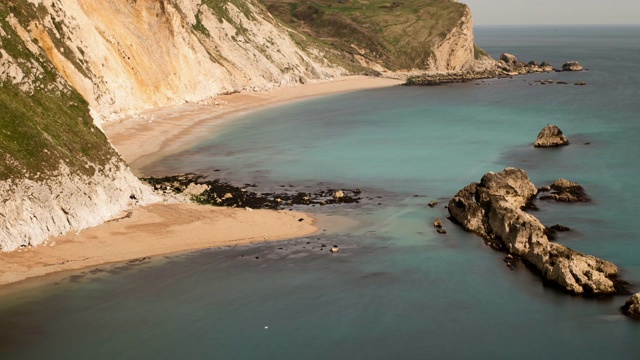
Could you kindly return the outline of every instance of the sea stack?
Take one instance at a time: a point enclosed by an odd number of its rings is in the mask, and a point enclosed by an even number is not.
[[[534,147],[554,147],[568,145],[569,141],[560,129],[555,125],[547,125],[542,129],[538,135],[537,139],[534,144]]]
[[[448,209],[452,219],[465,229],[481,236],[494,248],[518,257],[538,270],[543,278],[572,294],[584,295],[603,294],[613,294],[618,292],[616,277],[619,269],[612,263],[589,255],[583,254],[559,244],[550,242],[546,234],[546,227],[533,215],[526,213],[523,209],[535,196],[538,191],[524,170],[507,168],[501,172],[497,173],[490,172],[484,175],[479,183],[472,183],[459,191],[449,202]]]

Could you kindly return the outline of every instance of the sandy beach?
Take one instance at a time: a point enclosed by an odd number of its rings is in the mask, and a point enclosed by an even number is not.
[[[303,213],[283,211],[218,208],[193,204],[156,204],[130,210],[111,221],[96,227],[50,239],[43,245],[0,254],[0,286],[53,273],[90,267],[108,263],[123,262],[151,256],[214,247],[246,244],[300,237],[317,231],[313,217]],[[329,81],[286,88],[278,88],[268,92],[252,93],[239,93],[215,97],[206,104],[188,104],[178,107],[154,109],[142,114],[104,125],[108,138],[135,172],[143,165],[188,145],[200,136],[196,131],[199,125],[207,124],[208,128],[225,125],[241,114],[271,106],[315,96],[398,85],[402,82],[397,80],[356,76],[350,76]]]
[[[240,115],[268,107],[312,97],[375,88],[387,87],[401,84],[403,81],[393,79],[358,76],[348,76],[324,82],[313,83],[292,87],[285,87],[263,92],[244,92],[214,97],[205,104],[186,104],[179,107],[160,108],[105,124],[104,130],[113,145],[138,176],[145,176],[139,169],[155,160],[189,146],[202,137],[211,137],[211,130],[225,125]],[[198,126],[207,124],[208,134],[197,134]]]
[[[96,227],[50,239],[46,244],[9,253],[0,253],[0,285],[7,284],[60,271],[79,269],[102,264],[131,260],[151,256],[221,246],[240,245],[298,237],[314,233],[317,229],[312,218],[304,213],[285,211],[233,209],[189,204],[157,204],[131,210],[123,214],[122,217]]]

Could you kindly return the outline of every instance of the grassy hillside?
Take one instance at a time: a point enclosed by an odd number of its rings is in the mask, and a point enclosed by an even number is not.
[[[431,55],[430,46],[431,42],[446,35],[458,22],[466,9],[466,5],[449,0],[406,0],[400,1],[382,0],[262,0],[272,14],[291,27],[307,35],[307,42],[311,37],[346,54],[359,54],[368,59],[382,63],[386,67],[392,70],[416,68],[425,68]],[[343,59],[353,63],[353,56],[348,56]]]
[[[33,179],[45,177],[58,167],[60,163],[64,163],[74,171],[92,175],[94,169],[87,163],[104,164],[116,154],[101,131],[94,126],[85,100],[63,80],[58,77],[56,70],[43,54],[37,56],[33,54],[6,20],[10,12],[22,23],[33,16],[38,16],[36,7],[26,1],[16,1],[0,2],[0,49],[7,54],[0,57],[0,61],[8,61],[19,68],[24,77],[21,81],[0,80],[0,152],[0,180],[27,177]]]

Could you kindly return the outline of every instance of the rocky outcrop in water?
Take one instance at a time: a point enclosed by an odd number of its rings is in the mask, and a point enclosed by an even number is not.
[[[557,70],[552,65],[545,61],[539,63],[535,61],[524,62],[519,60],[515,55],[507,53],[502,53],[498,61],[484,58],[475,62],[473,67],[463,71],[424,74],[408,77],[405,85],[433,86],[446,84],[467,82],[471,80],[508,77],[531,74],[552,72]],[[575,62],[570,62],[565,64],[567,71],[578,71],[582,70],[582,66]],[[568,82],[551,80],[535,80],[541,84],[566,84]],[[578,85],[587,85],[582,81],[575,84]]]
[[[547,194],[541,194],[540,199],[545,200],[551,199],[563,202],[587,202],[591,200],[582,186],[575,182],[564,179],[558,179],[548,187],[541,189],[541,192],[550,192]]]
[[[636,293],[628,299],[625,303],[621,308],[622,312],[626,315],[636,319],[640,319],[640,293]]]
[[[583,69],[583,67],[579,62],[575,61],[570,61],[568,62],[563,64],[562,66],[562,70],[565,71],[582,71]]]
[[[534,147],[555,147],[559,146],[568,145],[569,141],[557,125],[547,125],[542,129],[538,135],[537,139],[534,144]]]
[[[554,71],[554,67],[544,61],[540,64],[535,61],[531,61],[527,63],[518,60],[516,56],[508,53],[503,53],[497,63],[497,67],[499,74],[509,76],[524,75],[524,74],[548,72]]]
[[[473,183],[460,190],[449,202],[448,207],[452,220],[460,224],[465,230],[473,232],[483,237],[493,248],[507,252],[521,259],[536,269],[543,278],[569,292],[575,294],[612,294],[620,291],[616,279],[618,269],[613,263],[572,250],[562,245],[550,242],[546,234],[546,228],[538,219],[523,210],[539,191],[529,179],[525,171],[513,168],[508,168],[498,173],[491,172],[484,175],[479,183]]]

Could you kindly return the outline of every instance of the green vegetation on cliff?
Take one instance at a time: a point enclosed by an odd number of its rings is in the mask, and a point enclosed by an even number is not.
[[[377,62],[392,70],[398,70],[416,68],[427,68],[431,52],[431,43],[446,36],[458,23],[467,9],[466,5],[450,0],[406,0],[402,1],[380,0],[263,0],[270,12],[292,28],[306,35],[309,42],[316,39],[350,57],[343,56],[343,59],[354,63],[353,54]]]
[[[25,0],[0,3],[0,64],[5,65],[1,73],[10,74],[4,80],[0,75],[0,150],[0,181],[12,178],[28,178],[35,179],[44,177],[59,168],[60,164],[66,164],[72,171],[91,174],[96,170],[88,164],[102,165],[116,155],[105,136],[93,123],[87,103],[80,94],[60,78],[55,68],[43,53],[37,55],[32,53],[7,20],[10,13],[21,22],[26,20],[25,16],[37,16],[36,7]]]

